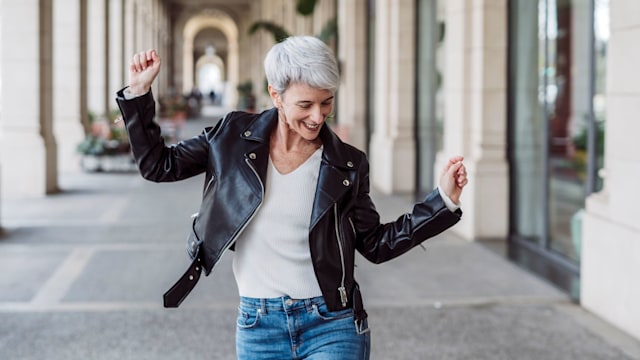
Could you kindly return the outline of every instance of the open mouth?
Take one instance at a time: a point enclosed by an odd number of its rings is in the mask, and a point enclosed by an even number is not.
[[[320,124],[318,124],[308,123],[304,122],[305,127],[306,127],[310,130],[317,130],[320,126]]]

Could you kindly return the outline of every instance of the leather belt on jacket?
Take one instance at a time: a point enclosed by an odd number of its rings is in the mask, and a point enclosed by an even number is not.
[[[163,295],[164,305],[165,308],[177,308],[190,293],[193,289],[201,277],[202,267],[199,251],[185,272],[173,286]],[[364,308],[361,292],[357,283],[353,291],[353,298],[352,300],[355,326],[358,334],[363,334],[369,331],[366,321],[368,315]]]

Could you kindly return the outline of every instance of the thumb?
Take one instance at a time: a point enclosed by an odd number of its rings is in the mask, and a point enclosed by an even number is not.
[[[459,162],[452,164],[446,171],[447,176],[452,177],[456,176],[455,175],[458,171],[463,165],[462,161],[459,161]]]
[[[146,51],[145,56],[146,63],[148,67],[152,69],[154,73],[158,72],[160,67],[161,61],[160,57],[154,49],[151,49]]]
[[[155,62],[160,60],[160,58],[156,50],[151,50],[150,53],[150,60],[152,60],[155,64]]]

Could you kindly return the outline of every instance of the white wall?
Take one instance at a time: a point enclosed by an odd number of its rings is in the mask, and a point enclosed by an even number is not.
[[[637,284],[640,273],[640,227],[638,219],[638,205],[640,201],[638,182],[640,175],[640,159],[638,155],[638,135],[640,131],[640,124],[637,120],[637,115],[640,111],[640,74],[637,70],[637,65],[640,61],[640,48],[637,40],[640,36],[640,1],[611,1],[611,31],[607,59],[607,87],[605,151],[605,182],[603,191],[588,197],[583,227],[581,275],[581,301],[583,306],[639,339],[640,333],[640,288]]]

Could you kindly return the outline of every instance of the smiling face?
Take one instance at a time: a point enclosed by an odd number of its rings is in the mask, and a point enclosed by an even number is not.
[[[306,140],[311,141],[315,140],[318,136],[320,130],[326,119],[333,112],[334,93],[330,90],[314,88],[308,85],[300,83],[292,83],[283,94],[279,94],[269,86],[269,92],[279,113],[280,120],[285,122],[289,128],[289,132],[300,136]]]

